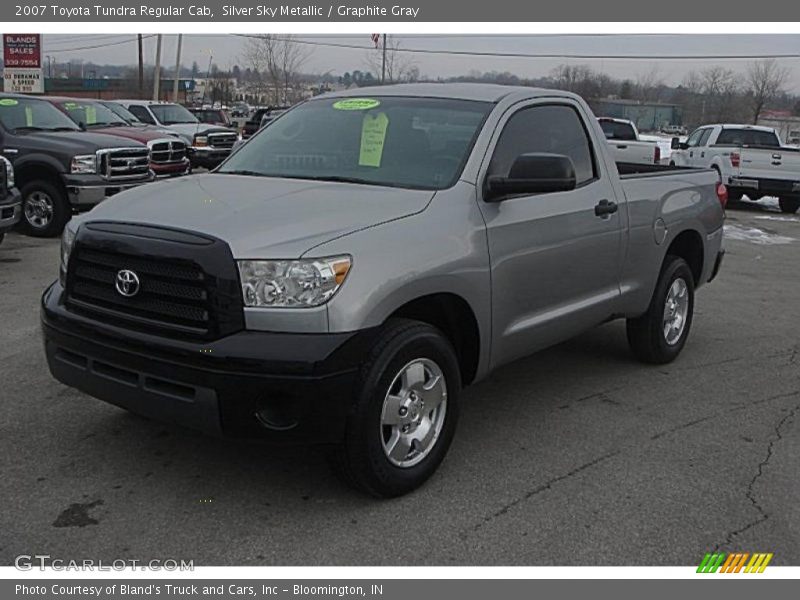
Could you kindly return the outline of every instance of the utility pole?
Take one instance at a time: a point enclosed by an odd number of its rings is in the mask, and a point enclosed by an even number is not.
[[[179,85],[180,73],[181,55],[182,43],[182,34],[178,34],[177,46],[176,59],[176,65],[173,86],[173,96],[172,101],[176,103],[178,102]]]
[[[381,82],[382,86],[385,82],[386,68],[386,52],[387,38],[387,34],[384,33],[382,37],[383,44],[382,57],[382,67]]]
[[[138,34],[138,86],[139,96],[141,99],[144,95],[144,73],[143,50],[143,38],[142,34]]]
[[[158,34],[157,37],[156,53],[154,78],[153,97],[153,101],[159,101],[160,97],[160,88],[161,66],[161,56],[162,34]]]

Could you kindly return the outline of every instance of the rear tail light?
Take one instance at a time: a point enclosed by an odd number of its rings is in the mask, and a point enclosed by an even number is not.
[[[730,156],[730,160],[732,167],[734,167],[738,168],[740,165],[741,155],[737,152],[731,152]]]
[[[661,151],[659,146],[656,146],[654,152],[654,164],[659,164],[661,160]]]
[[[728,194],[727,187],[723,183],[719,182],[716,185],[716,194],[719,201],[723,209],[725,209],[727,204],[728,198]]]

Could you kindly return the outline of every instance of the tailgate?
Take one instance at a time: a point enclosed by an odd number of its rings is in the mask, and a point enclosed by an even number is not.
[[[800,152],[782,148],[771,149],[763,148],[745,148],[740,149],[741,161],[739,171],[739,176],[745,178],[769,179],[777,180],[800,181]]]
[[[654,164],[656,144],[652,143],[637,141],[608,140],[615,162]]]

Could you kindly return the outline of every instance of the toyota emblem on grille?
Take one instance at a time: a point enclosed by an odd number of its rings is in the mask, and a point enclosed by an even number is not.
[[[124,269],[117,272],[115,283],[115,288],[120,295],[127,297],[133,297],[140,291],[140,282],[137,274],[130,270]]]

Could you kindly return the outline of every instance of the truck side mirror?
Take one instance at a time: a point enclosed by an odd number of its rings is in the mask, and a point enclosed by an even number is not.
[[[547,153],[527,153],[519,156],[514,162],[507,176],[490,176],[487,181],[488,192],[485,197],[486,202],[499,202],[509,196],[559,192],[573,190],[577,184],[574,166],[572,159],[564,155]]]

